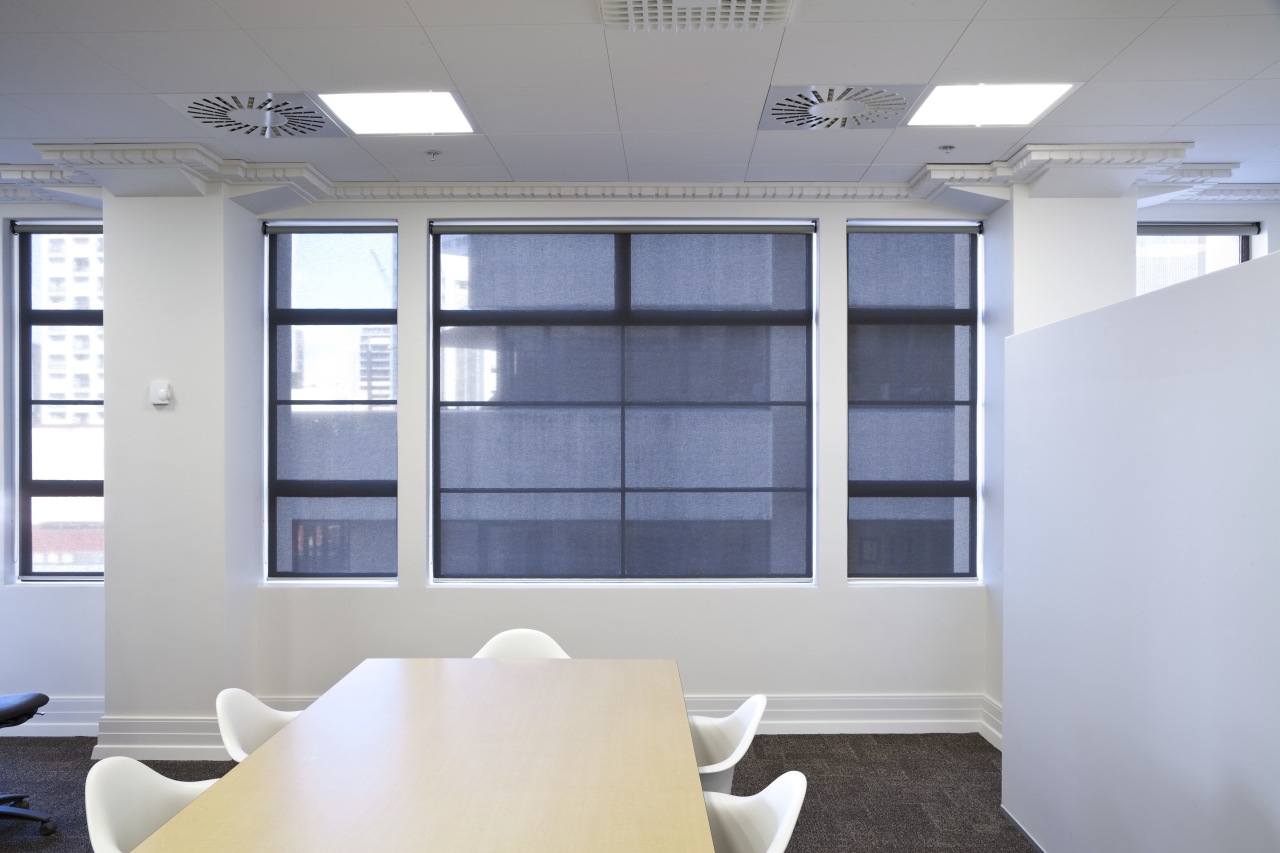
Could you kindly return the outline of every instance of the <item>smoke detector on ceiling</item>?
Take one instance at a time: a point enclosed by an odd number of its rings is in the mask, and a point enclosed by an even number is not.
[[[633,32],[690,31],[732,31],[757,30],[784,25],[791,10],[792,0],[599,0],[604,25],[613,28],[625,28]]]
[[[346,137],[345,132],[310,98],[300,93],[218,93],[199,95],[184,94],[159,96],[167,103],[211,130],[249,138]]]
[[[758,129],[796,129],[801,130],[891,128],[899,125],[923,92],[924,86],[841,85],[775,86],[770,88],[766,105]]]

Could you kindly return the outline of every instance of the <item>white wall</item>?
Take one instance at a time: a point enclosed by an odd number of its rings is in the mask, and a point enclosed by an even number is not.
[[[1272,256],[1016,336],[1007,342],[1004,719],[1004,807],[1048,853],[1190,853],[1280,850],[1280,740],[1274,723],[1280,702],[1280,523],[1280,381],[1280,256]]]
[[[845,573],[847,469],[845,221],[849,218],[955,218],[955,213],[918,204],[571,202],[322,205],[281,213],[278,218],[392,219],[400,223],[400,577],[390,584],[323,585],[261,584],[261,240],[256,221],[217,193],[201,199],[106,199],[109,434],[108,443],[109,561],[106,595],[81,606],[96,615],[68,626],[66,645],[83,656],[55,693],[106,697],[97,754],[218,757],[211,698],[218,687],[235,682],[275,699],[300,704],[320,693],[364,657],[380,655],[470,655],[491,633],[524,624],[551,631],[575,656],[676,657],[692,708],[714,710],[756,691],[772,695],[766,730],[975,731],[982,725],[987,601],[979,584],[848,583]],[[763,217],[820,219],[817,430],[816,583],[797,586],[493,587],[432,585],[428,580],[428,221],[435,217]],[[0,642],[32,629],[89,589],[39,589],[38,607],[19,609],[15,621],[0,621]],[[146,383],[163,378],[174,384],[176,403],[168,412],[145,404]],[[26,585],[2,593],[30,593]]]

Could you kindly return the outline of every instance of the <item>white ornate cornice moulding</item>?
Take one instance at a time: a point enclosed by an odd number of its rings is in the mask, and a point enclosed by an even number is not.
[[[0,201],[65,201],[68,191],[105,189],[119,196],[201,196],[217,185],[229,185],[236,200],[257,212],[318,202],[383,201],[667,201],[723,201],[932,202],[953,205],[957,191],[985,194],[997,207],[1008,195],[1007,186],[1026,184],[1059,187],[1072,178],[1108,169],[1117,182],[1138,194],[1159,192],[1170,201],[1257,202],[1278,200],[1280,186],[1223,184],[1232,174],[1237,164],[1186,162],[1190,144],[1025,145],[1011,159],[983,164],[928,164],[908,183],[865,184],[860,182],[695,184],[334,182],[306,163],[258,163],[222,159],[197,143],[149,144],[36,144],[46,163],[33,165],[0,165]]]

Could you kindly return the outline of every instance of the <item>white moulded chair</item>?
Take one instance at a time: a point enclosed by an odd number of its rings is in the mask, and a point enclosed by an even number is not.
[[[504,631],[496,635],[484,644],[475,654],[474,658],[520,658],[565,659],[571,658],[549,635],[534,629],[519,628]]]
[[[129,853],[160,827],[217,780],[186,782],[170,779],[131,758],[115,756],[96,761],[88,773],[85,790],[88,833],[93,853]]]
[[[807,780],[802,772],[788,771],[780,776],[766,788],[753,796],[741,797],[715,792],[703,792],[715,853],[783,853],[789,842],[807,790]]]
[[[224,746],[234,761],[240,762],[298,715],[300,711],[282,711],[269,707],[251,693],[238,688],[227,688],[220,692],[215,703],[217,721]]]
[[[738,709],[728,716],[718,718],[694,715],[688,717],[703,790],[728,794],[731,790],[734,769],[751,744],[765,709],[767,698],[761,693],[748,698]]]

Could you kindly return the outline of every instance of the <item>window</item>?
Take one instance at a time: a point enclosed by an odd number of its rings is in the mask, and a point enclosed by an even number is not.
[[[849,345],[849,497],[848,572],[850,577],[975,577],[975,542],[975,396],[977,227],[960,229],[851,226],[848,238]]]
[[[1251,237],[1261,232],[1258,223],[1139,223],[1137,240],[1137,294],[1143,294],[1249,260],[1251,256]]]
[[[104,420],[103,381],[81,373],[74,376],[75,399],[67,399],[65,370],[72,349],[88,348],[95,333],[100,342],[103,319],[102,301],[68,310],[55,292],[52,254],[64,246],[68,235],[101,233],[100,225],[29,225],[13,224],[18,259],[17,304],[18,371],[15,383],[17,391],[17,557],[19,576],[30,579],[100,577],[104,568],[103,437]]]
[[[812,223],[759,225],[487,226],[471,223],[436,223],[433,227],[435,284],[434,571],[437,578],[584,578],[607,579],[810,578]]]
[[[395,576],[397,567],[396,288],[396,235],[394,226],[299,227],[269,226],[269,344],[268,576],[281,578]]]

